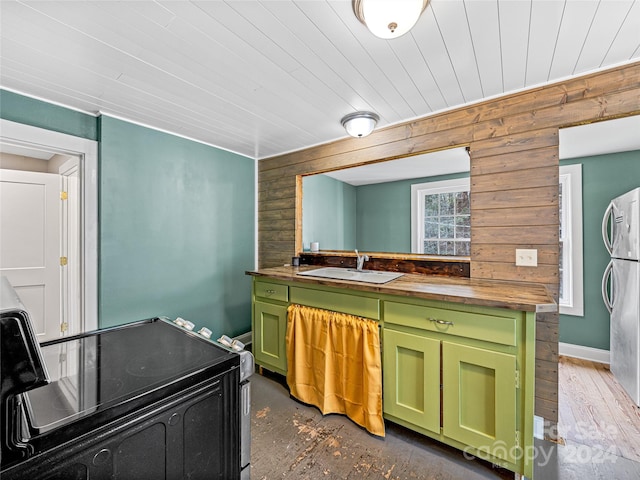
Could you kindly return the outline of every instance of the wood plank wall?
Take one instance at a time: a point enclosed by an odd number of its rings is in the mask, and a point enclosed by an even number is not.
[[[301,205],[300,176],[468,144],[471,157],[472,236],[471,241],[471,277],[543,283],[558,297],[558,127],[570,126],[640,113],[640,62],[430,116],[404,124],[378,130],[364,139],[347,139],[260,161],[258,183],[259,267],[277,266],[289,262],[292,255],[299,253],[301,216],[296,214],[296,207]],[[536,414],[554,423],[558,417],[558,314],[544,314],[537,317],[536,383]],[[538,267],[515,267],[515,248],[538,248]]]

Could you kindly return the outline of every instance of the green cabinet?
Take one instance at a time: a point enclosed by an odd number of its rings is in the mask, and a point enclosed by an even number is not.
[[[420,335],[385,329],[384,333],[383,364],[383,399],[384,413],[406,421],[436,433],[440,433],[440,342]]]
[[[385,418],[527,476],[532,477],[532,459],[523,454],[532,450],[533,438],[534,315],[512,310],[415,299],[400,301],[394,298],[383,302],[383,350],[384,412]],[[520,382],[526,380],[526,389]]]
[[[442,432],[445,436],[506,461],[516,463],[519,455],[516,403],[518,389],[516,383],[517,375],[516,356],[481,348],[471,347],[457,343],[442,341],[443,417]]]
[[[286,374],[287,365],[286,354],[286,342],[288,287],[284,285],[270,282],[261,282],[255,281],[253,291],[253,317],[252,321],[253,343],[253,353],[257,364],[278,373]]]
[[[382,328],[383,404],[384,418],[531,478],[533,474],[533,430],[535,343],[535,314],[510,309],[473,305],[323,285],[255,277],[253,292],[253,348],[257,364],[278,373],[287,374],[286,346],[287,306],[293,303],[357,315],[378,320]]]
[[[287,321],[287,307],[258,301],[254,303],[253,351],[256,363],[269,369],[279,373],[286,374],[287,363],[286,362],[286,342],[285,344]]]

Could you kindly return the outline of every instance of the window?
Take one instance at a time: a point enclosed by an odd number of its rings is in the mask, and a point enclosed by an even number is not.
[[[470,235],[471,231],[470,214],[470,182],[468,177],[458,179],[412,185],[412,252],[436,255],[445,255],[470,256]]]
[[[412,185],[411,195],[412,235],[412,253],[470,256],[470,187],[469,178],[458,179]],[[559,241],[560,245],[559,266],[559,308],[561,314],[582,316],[584,308],[583,301],[582,214],[582,189],[581,164],[560,166],[559,189]]]
[[[581,164],[560,166],[559,193],[559,221],[560,225],[559,236],[560,249],[559,262],[559,309],[561,314],[583,316],[583,310],[582,220],[582,191]]]

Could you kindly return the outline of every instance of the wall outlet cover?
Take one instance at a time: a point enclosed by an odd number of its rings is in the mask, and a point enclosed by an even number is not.
[[[537,266],[537,249],[516,249],[516,266]]]

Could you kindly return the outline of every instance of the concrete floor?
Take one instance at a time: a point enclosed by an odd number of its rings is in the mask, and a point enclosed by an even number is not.
[[[318,409],[304,405],[290,397],[283,376],[266,373],[252,376],[252,428],[251,479],[256,480],[271,480],[281,478],[310,479],[378,479],[397,480],[436,479],[440,480],[455,479],[473,480],[478,479],[507,479],[515,477],[512,473],[476,459],[467,458],[459,451],[386,421],[386,435],[384,439],[371,435],[345,417],[338,415],[322,416]],[[544,441],[537,441],[535,478],[543,480],[588,480],[597,479],[636,480],[640,478],[640,464],[584,445],[569,443],[563,446]]]

